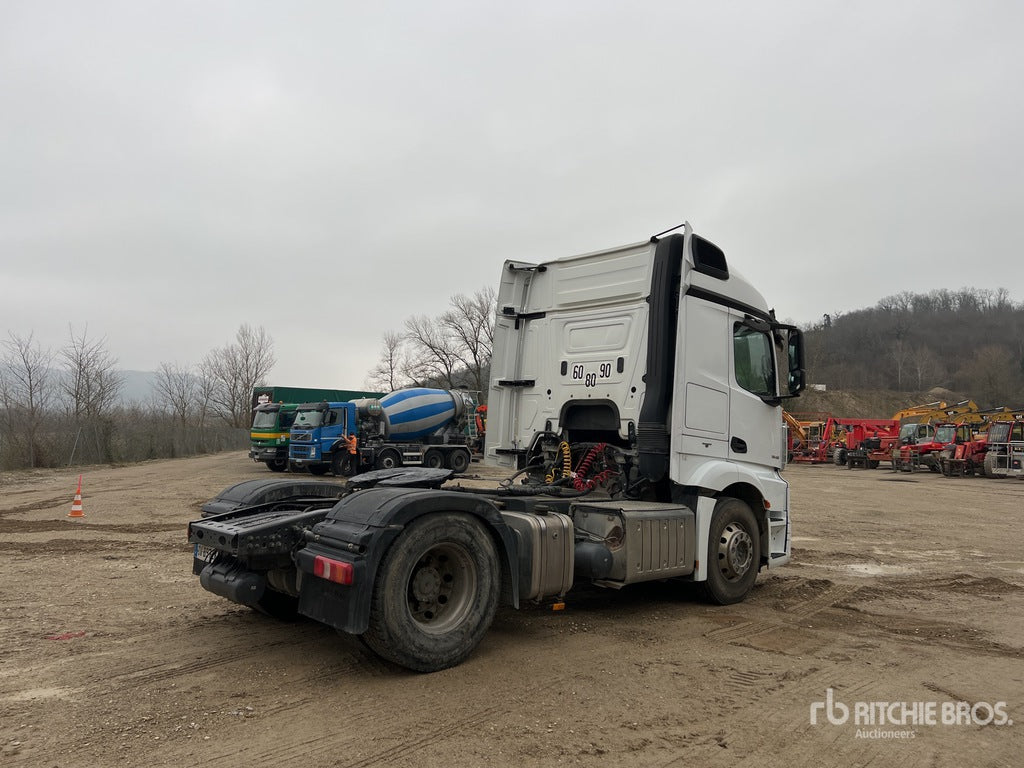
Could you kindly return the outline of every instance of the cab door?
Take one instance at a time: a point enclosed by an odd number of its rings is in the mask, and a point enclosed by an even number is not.
[[[765,466],[781,467],[783,448],[779,439],[779,425],[782,419],[777,390],[779,381],[773,337],[766,323],[731,309],[730,318],[732,342],[730,352],[731,392],[729,415],[729,432],[728,455],[731,460]]]

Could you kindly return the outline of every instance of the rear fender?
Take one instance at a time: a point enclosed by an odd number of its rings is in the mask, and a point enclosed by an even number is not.
[[[380,564],[385,554],[407,525],[426,515],[442,512],[457,512],[472,516],[480,521],[493,537],[502,570],[502,602],[519,608],[519,573],[517,547],[514,533],[504,522],[497,508],[487,499],[457,492],[427,489],[374,488],[352,494],[334,507],[326,519],[306,534],[306,545],[296,553],[296,561],[302,576],[299,612],[309,617],[353,634],[361,634],[367,630],[372,594]],[[341,586],[312,575],[317,554],[352,563],[355,576],[353,586]]]

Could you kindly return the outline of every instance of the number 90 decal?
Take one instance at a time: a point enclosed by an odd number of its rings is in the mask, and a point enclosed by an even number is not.
[[[571,370],[571,380],[575,382],[582,382],[585,387],[591,388],[596,386],[599,380],[610,378],[612,371],[612,362],[602,362],[595,364],[587,364],[577,363],[572,365]]]

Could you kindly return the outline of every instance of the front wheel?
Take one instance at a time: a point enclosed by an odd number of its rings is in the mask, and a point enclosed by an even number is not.
[[[288,459],[278,458],[277,459],[267,460],[264,462],[270,471],[279,472],[284,472],[288,467]]]
[[[710,601],[723,605],[740,602],[746,597],[755,582],[760,564],[760,537],[756,519],[746,503],[736,498],[723,497],[716,503],[709,532],[707,560],[708,564],[707,580],[704,584],[705,594]]]
[[[985,453],[982,465],[982,473],[985,478],[993,478],[997,477],[995,470],[997,454],[994,451],[990,450]]]
[[[317,476],[321,476],[326,474],[330,469],[330,464],[311,464],[308,468],[310,473]]]
[[[353,454],[346,452],[339,451],[334,454],[331,465],[331,471],[335,476],[348,477],[355,474],[355,458]]]
[[[432,672],[458,665],[476,648],[491,624],[498,605],[501,576],[497,552],[493,539],[480,522],[470,516],[453,513],[438,513],[421,517],[409,525],[386,554],[379,570],[372,597],[368,629],[362,639],[377,655],[415,671]]]

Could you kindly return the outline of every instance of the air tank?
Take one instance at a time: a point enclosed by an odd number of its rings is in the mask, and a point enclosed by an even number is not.
[[[388,439],[393,441],[421,439],[437,431],[463,416],[471,410],[473,404],[468,395],[463,392],[424,388],[412,388],[394,391],[380,398]]]

